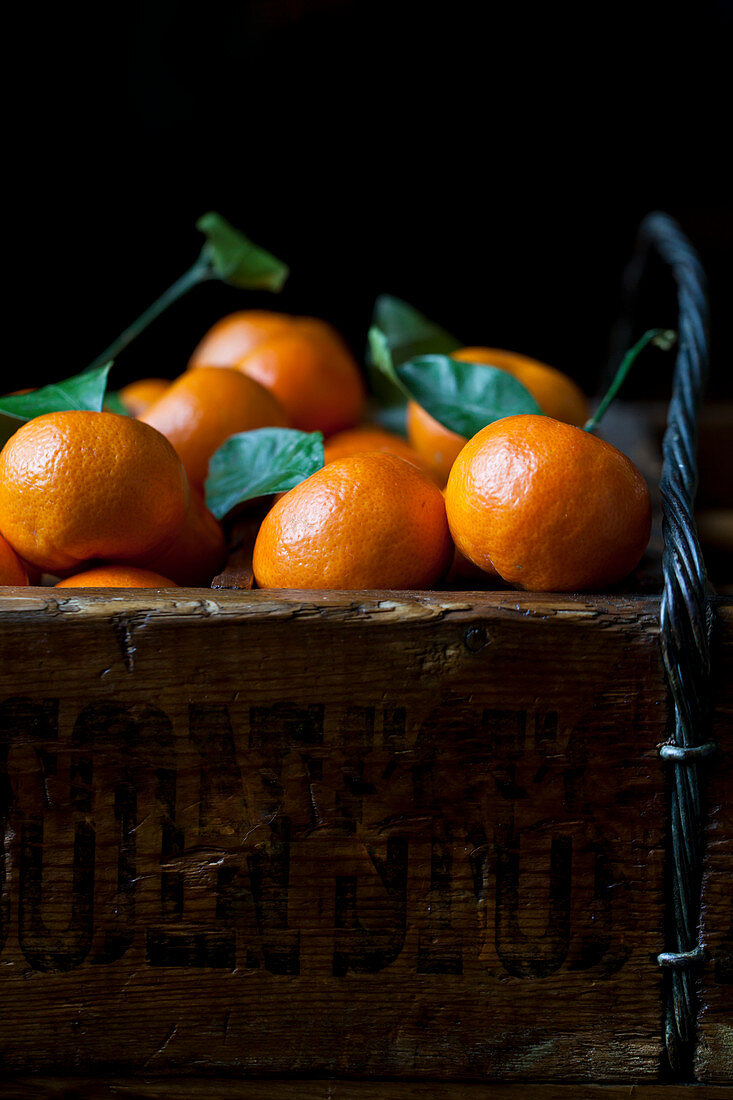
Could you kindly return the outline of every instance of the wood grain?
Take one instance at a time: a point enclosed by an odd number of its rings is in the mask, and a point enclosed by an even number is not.
[[[577,1085],[471,1083],[317,1080],[234,1080],[230,1078],[137,1078],[87,1079],[26,1077],[12,1079],[4,1085],[3,1100],[144,1100],[291,1100],[731,1100],[733,1088],[665,1085],[583,1085],[581,1094]]]
[[[7,1072],[373,1076],[421,1080],[425,1097],[436,1081],[655,1081],[661,1066],[661,980],[655,957],[663,945],[664,774],[657,748],[667,737],[667,700],[658,646],[659,600],[643,597],[552,597],[514,593],[304,593],[178,591],[159,598],[139,591],[89,596],[18,588],[0,601],[0,816],[5,818],[5,882],[0,910],[0,1062]],[[326,1096],[357,1096],[356,1086],[328,1083]],[[730,685],[722,684],[719,706],[730,707]]]
[[[266,512],[266,507],[259,506],[239,517],[233,525],[228,543],[229,554],[223,571],[212,579],[211,589],[251,590],[254,586],[253,556],[254,546],[259,528]]]

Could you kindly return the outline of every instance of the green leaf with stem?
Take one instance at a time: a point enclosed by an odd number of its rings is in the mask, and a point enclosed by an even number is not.
[[[590,419],[584,424],[584,430],[591,432],[598,426],[610,405],[617,395],[636,360],[645,347],[649,345],[654,346],[664,351],[670,350],[676,341],[676,334],[673,330],[653,329],[647,331],[626,353],[607,392]]]
[[[368,362],[382,379],[386,380],[399,395],[399,400],[404,403],[410,397],[396,371],[394,358],[387,335],[378,326],[374,325],[368,331]]]
[[[24,420],[28,420],[48,412],[72,410],[82,410],[101,411],[103,403],[108,375],[113,364],[109,362],[93,372],[86,372],[46,386],[28,393],[12,395],[0,398],[0,412]]]
[[[242,289],[265,289],[276,293],[281,290],[289,274],[289,267],[268,252],[256,245],[220,215],[214,212],[209,212],[198,219],[195,227],[207,237],[202,253],[211,265],[216,277],[229,284]]]
[[[393,362],[386,336],[378,328],[372,328],[368,336],[374,365],[406,398],[413,399],[444,426],[468,439],[488,424],[503,417],[523,413],[542,413],[539,405],[523,385],[505,370],[484,364],[473,364],[453,359],[446,355],[422,355],[399,364]]]
[[[205,488],[206,505],[219,520],[238,505],[261,496],[289,490],[324,466],[323,435],[319,432],[305,433],[291,429],[275,428],[263,428],[240,433],[231,437],[220,446],[211,458]]]
[[[93,361],[88,370],[94,370],[110,359],[114,359],[162,313],[197,285],[210,280],[219,280],[242,289],[267,289],[275,292],[281,289],[288,275],[287,266],[253,243],[218,214],[210,212],[198,219],[196,225],[207,239],[195,263],[128,327],[120,335],[114,342]]]
[[[460,342],[407,303],[396,297],[384,294],[377,298],[374,306],[372,326],[381,333],[392,361],[399,364],[417,355],[431,352],[440,353],[449,353],[461,346]],[[405,397],[397,382],[390,379],[374,360],[375,349],[370,335],[367,353],[367,368],[370,385],[379,405],[389,410],[397,410],[397,422],[404,421]]]
[[[3,445],[22,423],[46,413],[73,410],[85,410],[98,411],[102,410],[108,375],[112,366],[110,362],[92,372],[85,372],[60,382],[51,384],[26,394],[11,395],[0,398],[0,441]]]
[[[385,294],[378,297],[375,303],[372,325],[383,332],[394,363],[399,364],[419,355],[430,353],[449,354],[462,346],[460,342],[445,330],[428,319],[413,307],[399,298]]]

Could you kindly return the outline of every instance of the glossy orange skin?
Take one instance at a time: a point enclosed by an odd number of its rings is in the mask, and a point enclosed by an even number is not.
[[[492,567],[480,568],[467,558],[455,545],[451,565],[445,578],[445,584],[463,588],[484,587],[491,578],[501,581],[497,572]],[[444,500],[447,493],[444,488],[443,492]]]
[[[170,544],[181,529],[188,509],[188,485],[184,468],[170,443],[159,432],[135,419],[106,412],[70,411],[45,414],[26,423],[10,438],[0,454],[0,531],[20,556],[43,571],[59,574],[73,570],[89,559],[128,560]]]
[[[175,581],[178,585],[198,587],[209,587],[214,576],[221,571],[225,563],[227,550],[225,535],[222,526],[206,506],[203,498],[197,490],[191,488],[189,509],[182,529],[172,544],[161,554],[149,556],[147,560],[136,563],[151,568]]]
[[[346,430],[331,436],[325,443],[324,448],[325,464],[350,455],[370,451],[376,451],[395,454],[416,466],[424,472],[430,474],[426,465],[417,453],[404,438],[377,426],[368,425]]]
[[[526,356],[500,349],[481,347],[466,347],[451,353],[451,357],[461,361],[495,366],[513,375],[530,392],[546,415],[580,427],[585,423],[589,415],[587,400],[577,385],[563,372]],[[408,403],[407,417],[408,437],[412,445],[428,464],[442,485],[446,482],[454,462],[467,439],[439,423],[415,402]]]
[[[189,361],[189,368],[201,366],[226,367],[234,367],[241,359],[258,345],[279,331],[290,326],[294,319],[289,315],[265,310],[243,310],[227,315],[214,324],[198,344]]]
[[[138,417],[155,401],[159,399],[171,385],[170,379],[152,378],[145,378],[133,382],[122,388],[119,392],[118,396],[132,416]]]
[[[443,426],[412,399],[408,402],[406,419],[408,438],[410,444],[421,458],[438,484],[442,486],[446,483],[454,462],[467,440],[462,436]]]
[[[255,379],[271,391],[280,402],[294,428],[305,431],[321,431],[327,436],[352,427],[361,419],[365,405],[365,389],[358,367],[350,352],[334,331],[329,335],[323,323],[307,321],[279,331],[258,345],[237,363],[237,369]]]
[[[287,414],[291,427],[306,431],[319,430],[328,435],[352,427],[361,419],[365,402],[365,389],[358,366],[338,332],[329,324],[321,319],[260,311],[240,311],[222,319],[209,331],[193,353],[189,366],[234,367],[261,383],[274,394]]]
[[[0,586],[25,586],[29,584],[29,579],[27,571],[16,553],[6,540],[0,534]]]
[[[651,524],[650,496],[643,476],[626,456],[604,441],[575,427],[541,415],[521,415],[501,419],[481,430],[465,445],[452,468],[445,495],[450,528],[457,547],[467,558],[483,569],[494,568],[506,582],[531,591],[579,591],[605,588],[625,578],[638,563],[648,543]]]
[[[262,427],[285,427],[288,423],[282,408],[270,392],[254,380],[228,368],[200,367],[185,372],[139,417],[141,421],[155,428],[169,440],[180,457],[192,486],[202,490],[207,474],[210,457],[225,440],[234,434]]]
[[[104,565],[69,577],[57,583],[55,588],[165,588],[178,587],[173,581],[155,572],[130,566]]]
[[[466,347],[452,354],[453,358],[467,362],[488,364],[505,370],[518,380],[536,400],[544,414],[558,420],[580,427],[587,421],[590,413],[586,397],[574,381],[566,374],[548,365],[520,354],[501,349],[482,347]]]
[[[433,482],[416,467],[393,454],[366,451],[332,462],[282,497],[263,520],[254,548],[253,565],[258,586],[265,588],[322,589],[416,589],[432,587],[444,574],[450,563],[453,549],[447,525],[443,496]]]

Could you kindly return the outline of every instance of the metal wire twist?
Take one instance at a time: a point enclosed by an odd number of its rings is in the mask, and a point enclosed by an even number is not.
[[[660,954],[657,962],[668,969],[665,978],[665,1042],[670,1067],[677,1077],[692,1077],[697,1014],[693,967],[706,957],[699,939],[700,899],[702,867],[703,811],[700,769],[714,747],[708,739],[711,610],[707,597],[707,579],[694,521],[693,504],[697,486],[697,417],[708,369],[708,310],[705,276],[698,257],[675,221],[665,214],[652,213],[641,224],[637,254],[626,272],[625,291],[628,300],[635,295],[652,247],[672,271],[678,290],[678,346],[667,427],[664,439],[661,484],[664,543],[663,562],[664,584],[661,606],[661,646],[667,680],[674,707],[674,730],[671,745],[663,747],[662,756],[671,763],[669,822],[671,847],[668,880],[668,934],[671,949]]]

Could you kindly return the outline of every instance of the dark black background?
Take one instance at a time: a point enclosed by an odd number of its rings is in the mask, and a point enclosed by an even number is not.
[[[592,390],[599,378],[616,309],[620,275],[641,216],[654,207],[674,213],[701,251],[712,284],[714,395],[732,395],[731,278],[733,239],[729,161],[733,20],[731,3],[568,5],[367,2],[363,0],[258,0],[196,4],[161,0],[143,4],[56,6],[48,11],[28,10],[15,41],[25,72],[12,100],[13,183],[17,186],[16,220],[21,230],[20,307],[28,312],[21,365],[9,366],[16,385],[36,383],[78,371],[194,260],[201,243],[193,224],[200,213],[214,208],[291,265],[292,276],[280,299],[210,285],[195,291],[118,360],[116,384],[140,375],[177,375],[202,332],[221,314],[249,303],[326,316],[339,326],[360,355],[375,295],[385,290],[406,298],[467,342],[511,347],[566,368]],[[631,392],[664,394],[666,360],[660,355],[631,383]],[[644,319],[649,325],[668,322],[660,299]]]

